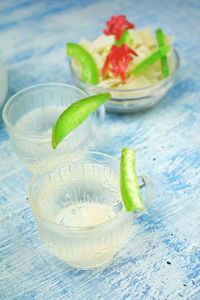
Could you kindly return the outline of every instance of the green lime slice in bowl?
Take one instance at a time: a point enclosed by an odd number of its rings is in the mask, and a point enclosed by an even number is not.
[[[140,211],[145,210],[145,207],[143,201],[141,197],[140,190],[138,182],[138,179],[135,168],[135,151],[131,149],[125,148],[123,148],[122,151],[121,155],[120,168],[120,184],[121,194],[123,202],[125,208],[128,212],[135,211]]]
[[[119,47],[121,47],[122,44],[125,43],[130,47],[132,43],[133,40],[128,30],[125,30],[122,35],[120,41],[118,41],[115,37],[115,41],[114,44]]]
[[[85,49],[81,46],[77,44],[73,43],[67,43],[66,46],[67,51],[67,55],[71,57],[76,59],[80,64],[82,70],[81,75],[82,79],[87,82],[92,84],[97,85],[99,82],[99,72],[95,61],[91,54]]]
[[[166,41],[166,37],[161,29],[157,29],[156,32],[156,37],[159,48],[167,46]],[[161,61],[161,67],[162,73],[164,78],[168,77],[170,72],[169,69],[167,58],[167,56],[165,55],[160,59]]]
[[[110,93],[104,93],[85,98],[73,103],[60,115],[55,124],[53,128],[52,135],[52,146],[54,150],[62,140],[74,129],[87,119],[87,117],[91,114],[101,105],[109,99],[110,99],[111,95]]]
[[[168,53],[171,49],[171,47],[167,46],[163,46],[165,47],[161,47],[154,51],[154,52],[144,59],[139,63],[132,69],[132,73],[134,76],[138,76],[144,72],[147,69],[155,62],[160,59]]]

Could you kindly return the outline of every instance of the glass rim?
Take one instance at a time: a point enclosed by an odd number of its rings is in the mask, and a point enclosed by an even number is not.
[[[40,87],[44,87],[53,86],[69,88],[76,90],[80,92],[86,97],[88,96],[87,93],[78,87],[74,86],[76,85],[61,83],[52,82],[50,83],[41,83],[30,86],[18,91],[18,92],[11,96],[5,104],[3,108],[2,115],[3,120],[5,124],[8,128],[13,130],[14,132],[27,137],[34,138],[38,139],[41,138],[45,141],[49,141],[49,137],[45,136],[47,135],[42,135],[38,136],[35,134],[31,134],[25,131],[18,129],[14,128],[16,127],[10,123],[7,118],[7,110],[9,105],[10,105],[14,98],[21,94],[22,94],[27,91],[33,89]]]
[[[113,217],[106,221],[102,223],[91,226],[80,227],[78,226],[67,226],[62,224],[58,224],[54,222],[51,221],[40,214],[35,208],[35,206],[32,199],[32,192],[33,186],[38,176],[46,171],[47,171],[51,169],[52,170],[55,163],[56,165],[56,159],[54,159],[54,163],[41,167],[34,175],[31,180],[29,187],[28,194],[28,198],[29,202],[34,214],[40,219],[44,222],[50,225],[58,228],[62,228],[69,231],[78,233],[79,232],[85,232],[89,230],[97,230],[107,226],[113,222],[121,217],[124,217],[128,215],[132,214],[132,211],[131,213],[126,211],[123,204],[123,207],[121,211]],[[99,156],[108,158],[116,163],[120,164],[120,160],[108,154],[100,152],[94,151],[86,151],[85,154],[94,155],[99,155]],[[62,163],[66,163],[67,165],[67,159],[64,160],[65,155],[61,157],[62,160],[58,162],[58,164]],[[80,161],[82,159],[81,158],[84,159],[85,158],[81,157],[80,157]],[[120,203],[124,204],[123,203],[122,200]]]
[[[127,98],[123,97],[124,98],[111,97],[109,101],[125,101],[129,100],[135,101],[133,100],[138,100],[151,97],[151,95],[148,95],[151,93],[151,89],[158,88],[156,87],[161,87],[164,83],[169,81],[169,80],[173,78],[179,68],[180,64],[180,58],[178,53],[176,49],[174,48],[172,48],[174,54],[176,59],[175,61],[175,65],[171,73],[168,77],[161,80],[149,86],[147,86],[142,88],[134,89],[114,89],[103,87],[98,85],[94,85],[83,80],[77,75],[78,72],[76,71],[72,65],[71,58],[69,60],[70,66],[73,71],[75,71],[76,74],[80,82],[88,88],[95,88],[95,87],[100,90],[99,91],[103,93],[108,92],[116,92],[120,93],[121,92],[125,93],[132,92],[145,92],[146,90],[146,94],[143,95],[145,96],[131,96],[131,98]]]

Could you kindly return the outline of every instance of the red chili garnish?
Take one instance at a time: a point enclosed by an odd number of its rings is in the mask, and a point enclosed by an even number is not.
[[[116,38],[119,42],[123,33],[126,29],[130,29],[135,27],[135,25],[134,24],[129,22],[124,15],[120,15],[116,16],[112,16],[109,21],[106,22],[107,28],[102,32],[107,35],[115,35]]]
[[[114,77],[117,77],[119,74],[121,78],[123,83],[126,83],[125,78],[125,72],[127,68],[129,63],[132,58],[130,54],[132,53],[133,55],[137,56],[137,53],[127,46],[128,45],[124,43],[120,46],[122,47],[119,47],[115,45],[112,46],[109,53],[106,58],[104,65],[102,69],[102,77],[105,75],[106,71],[110,71],[113,73]],[[108,65],[111,64],[112,66],[112,68]]]

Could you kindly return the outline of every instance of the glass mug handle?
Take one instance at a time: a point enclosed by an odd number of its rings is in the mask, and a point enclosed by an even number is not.
[[[145,197],[142,197],[143,203],[144,201],[145,208],[144,210],[137,212],[133,212],[134,219],[139,217],[145,213],[150,206],[152,201],[154,191],[154,187],[152,182],[150,178],[146,176],[138,176],[138,182],[142,195],[142,189],[145,189]],[[118,201],[114,204],[113,209],[116,213],[120,212],[123,208],[123,205],[121,201]]]
[[[145,197],[142,198],[145,206],[145,209],[142,211],[132,213],[134,214],[134,218],[137,218],[144,214],[149,208],[152,202],[153,195],[154,191],[154,187],[152,182],[150,178],[146,176],[139,176],[138,179],[138,183],[141,190],[144,188],[145,190],[146,188],[146,193]]]

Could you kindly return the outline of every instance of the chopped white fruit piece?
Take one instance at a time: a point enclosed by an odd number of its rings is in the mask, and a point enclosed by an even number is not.
[[[138,30],[133,29],[129,29],[128,31],[133,40],[133,48],[136,48],[143,44],[144,44],[144,40],[142,35],[140,31]]]
[[[152,30],[150,28],[146,28],[146,29],[141,30],[141,33],[143,37],[144,43],[147,47],[151,47],[155,46],[155,41],[154,37],[152,33]]]
[[[166,41],[167,45],[172,45],[174,42],[174,37],[172,36],[166,36]]]
[[[94,53],[93,54],[93,58],[94,58],[96,63],[99,70],[103,68],[104,62],[104,60],[102,56],[96,52]]]
[[[150,66],[147,70],[146,68],[145,75],[149,80],[158,80],[159,76],[160,78],[161,73],[161,69],[160,68],[160,72],[155,70],[156,69],[152,66]]]
[[[137,53],[138,55],[142,54],[146,55],[144,56],[146,57],[152,54],[152,52],[147,46],[143,45],[141,46],[137,49]]]
[[[88,51],[88,52],[93,53],[94,48],[92,44],[93,43],[83,38],[81,38],[80,43],[81,46]]]
[[[114,37],[113,35],[109,35],[109,36],[102,34],[104,35],[100,35],[97,39],[92,42],[94,43],[92,43],[94,48],[99,52],[103,51],[107,46],[111,46],[114,42]]]

